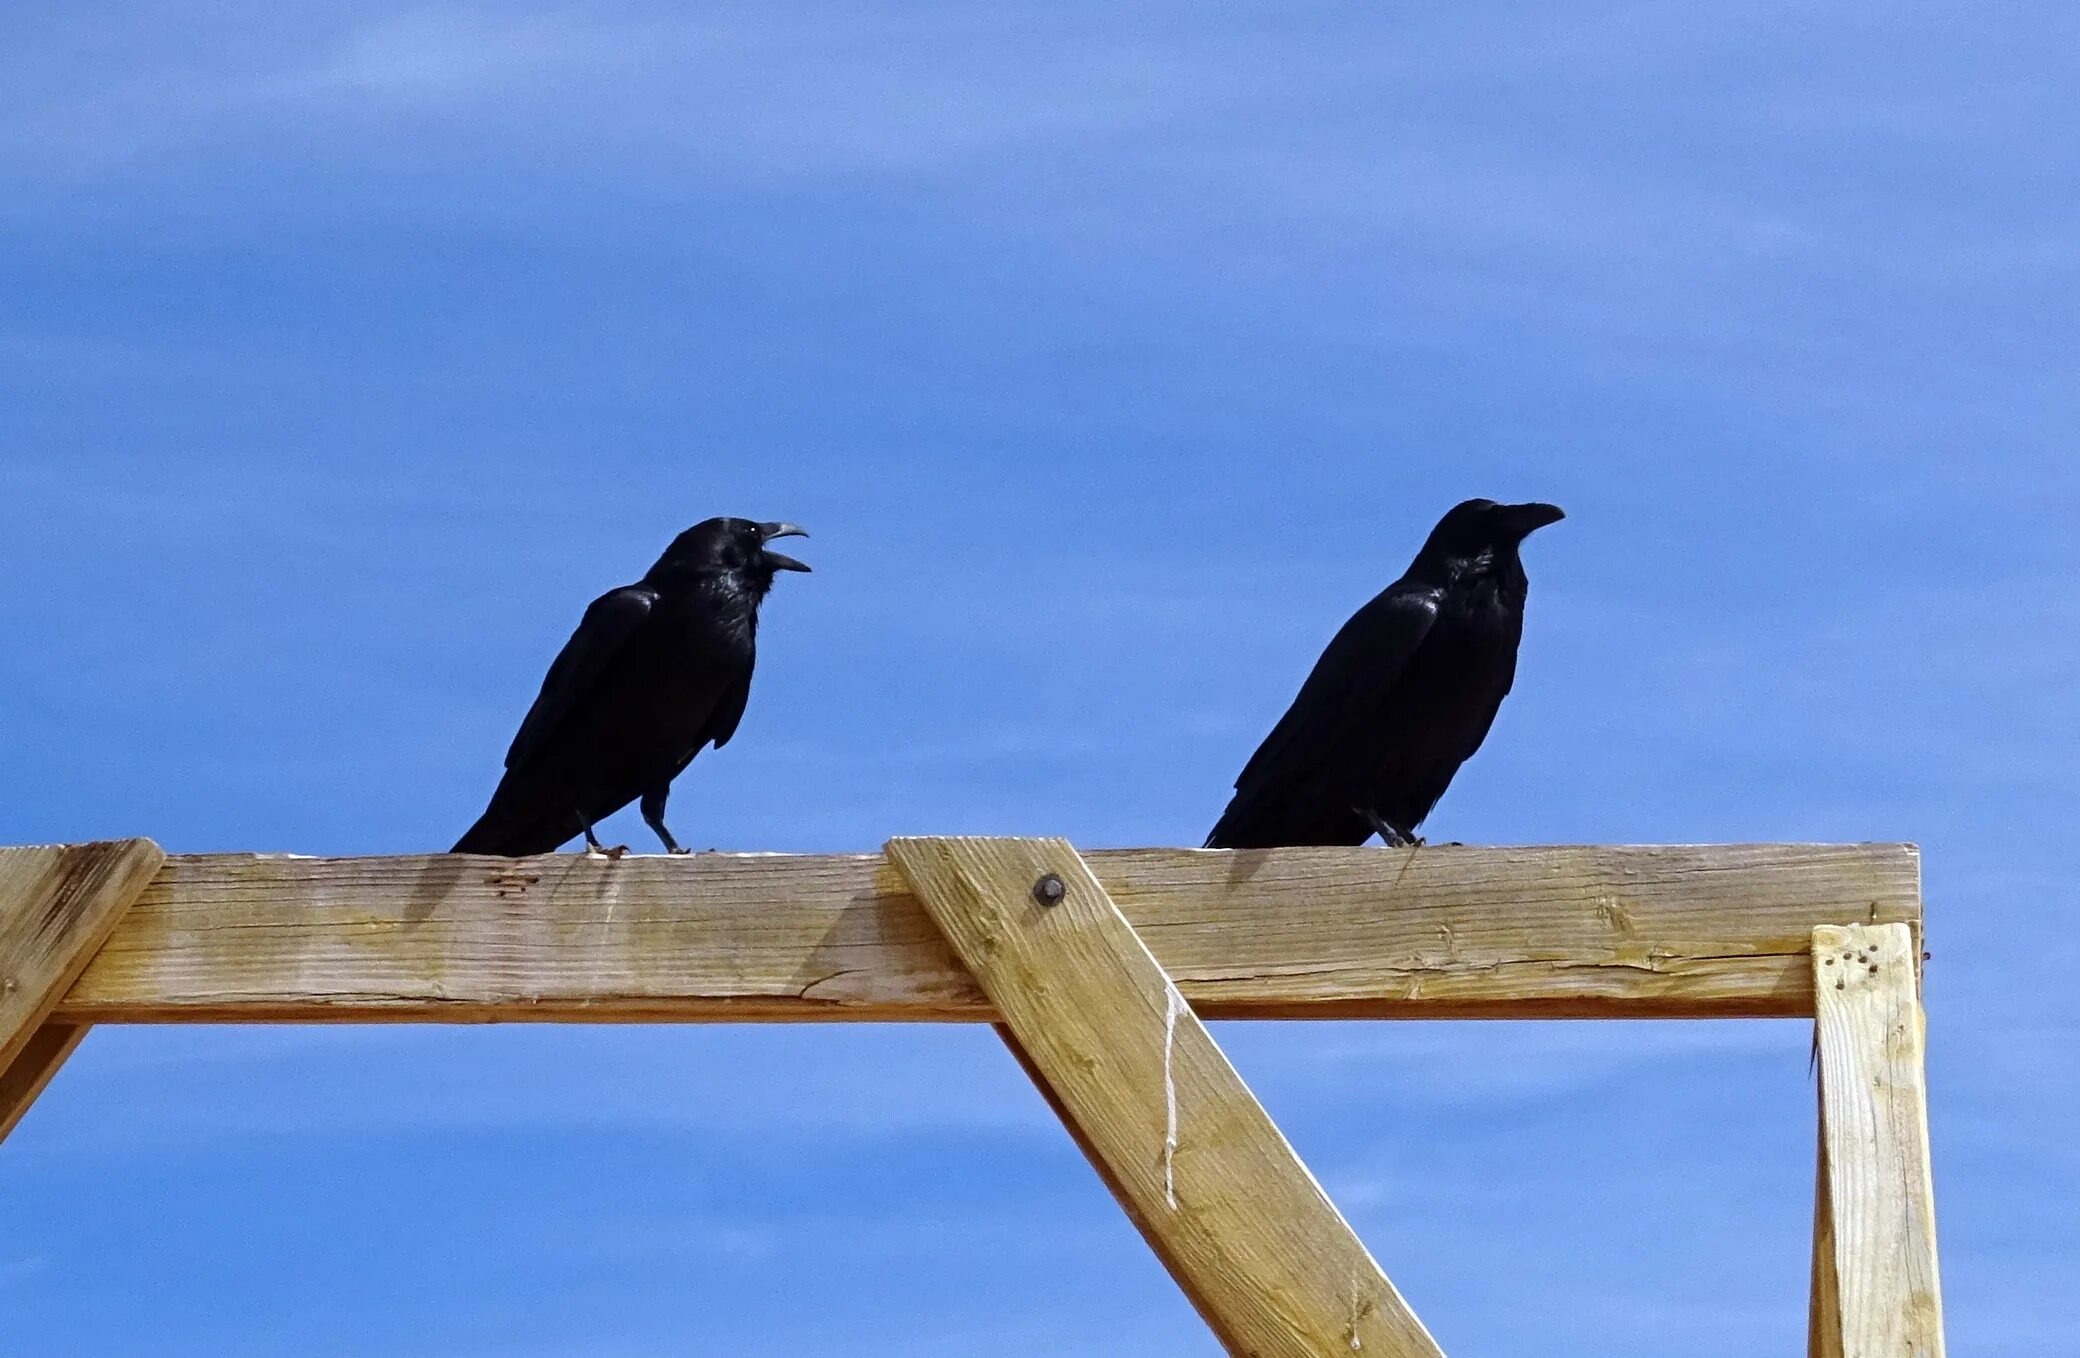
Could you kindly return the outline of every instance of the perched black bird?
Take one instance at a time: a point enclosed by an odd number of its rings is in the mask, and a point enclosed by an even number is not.
[[[601,851],[593,824],[641,797],[641,814],[671,853],[683,853],[663,820],[670,784],[704,746],[727,744],[745,710],[754,664],[758,609],[779,570],[807,571],[810,567],[767,548],[772,539],[807,535],[795,525],[715,517],[681,533],[638,583],[610,591],[593,602],[553,664],[505,759],[506,770],[487,809],[452,851],[517,856],[548,852],[581,833],[592,851]]]
[[[1244,768],[1230,803],[1205,843],[1214,848],[1363,844],[1375,832],[1392,847],[1418,843],[1414,832],[1445,791],[1460,765],[1479,748],[1513,682],[1528,585],[1518,550],[1526,535],[1565,516],[1558,507],[1542,503],[1503,505],[1477,498],[1457,505],[1438,523],[1404,575],[1357,612],[1334,637],[1293,703]]]

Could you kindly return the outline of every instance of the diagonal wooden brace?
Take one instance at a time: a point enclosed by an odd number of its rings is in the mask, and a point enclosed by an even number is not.
[[[124,911],[143,891],[165,858],[159,847],[147,838],[71,845],[0,849],[0,1140],[5,1138],[85,1035],[86,1026],[45,1021],[115,928]]]
[[[1442,1358],[1440,1350],[1334,1207],[1072,845],[1059,839],[892,839],[885,851],[1003,1018],[1000,1032],[1136,1225],[1230,1353],[1275,1358],[1361,1353],[1377,1358]]]
[[[1813,932],[1821,1119],[1809,1353],[1816,1358],[1942,1358],[1944,1351],[1926,1101],[1925,1020],[1918,998],[1918,962],[1915,935],[1905,923],[1874,926],[1822,926]]]

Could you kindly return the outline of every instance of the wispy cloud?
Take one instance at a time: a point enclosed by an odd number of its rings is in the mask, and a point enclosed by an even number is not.
[[[144,6],[11,13],[0,52],[0,445],[5,623],[35,641],[0,658],[13,838],[150,828],[180,846],[406,849],[452,836],[577,610],[707,507],[810,521],[819,573],[775,601],[746,735],[684,778],[674,808],[703,844],[869,848],[893,829],[1064,830],[1089,843],[1191,841],[1325,639],[1462,492],[1557,498],[1576,516],[1534,553],[1532,621],[1517,692],[1429,828],[1477,840],[1911,836],[1928,847],[1936,1138],[1955,1338],[1995,1358],[2064,1354],[2071,1247],[2074,944],[2043,926],[2072,898],[2058,836],[2076,812],[2073,391],[2072,7],[1561,6],[1315,11],[1287,6],[609,5]],[[806,1352],[1204,1353],[1207,1341],[986,1031],[97,1031],[0,1159],[9,1219],[35,1223],[0,1276],[45,1352],[168,1336],[165,1297],[194,1295],[195,1353],[269,1352],[315,1328],[310,1352],[410,1352],[340,1325],[395,1320],[428,1350],[583,1355],[695,1350],[719,1310],[777,1296]],[[1794,1349],[1804,1282],[1812,1092],[1800,1024],[1221,1026],[1221,1040],[1456,1352],[1693,1354]],[[1003,1305],[959,1271],[1007,1257],[1048,1282]],[[391,1318],[341,1260],[358,1251],[406,1294]],[[418,1216],[326,1173],[377,1172]],[[313,1260],[290,1287],[250,1288],[279,1259]]]
[[[853,167],[903,171],[960,159],[983,149],[1090,135],[1146,123],[1193,102],[1208,87],[1183,51],[1087,41],[1070,26],[1008,13],[729,9],[692,17],[666,11],[606,13],[449,7],[364,16],[335,14],[292,29],[237,12],[168,33],[163,20],[142,22],[107,64],[87,67],[85,89],[19,57],[16,66],[48,73],[0,108],[0,144],[48,169],[93,176],[136,170],[140,155],[195,148],[235,149],[302,139],[341,152],[416,134],[447,131],[509,163],[572,165],[573,152],[658,153],[795,175]],[[244,37],[218,46],[207,39],[223,32]],[[174,41],[140,42],[148,32]]]

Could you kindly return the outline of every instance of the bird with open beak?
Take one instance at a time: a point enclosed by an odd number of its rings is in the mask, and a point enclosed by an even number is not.
[[[714,517],[681,533],[637,583],[610,591],[593,602],[550,669],[506,756],[505,771],[486,810],[452,851],[517,856],[548,852],[582,834],[590,851],[620,855],[626,848],[602,849],[593,826],[640,797],[642,816],[671,854],[684,852],[663,821],[670,784],[703,748],[727,744],[745,712],[754,665],[759,610],[779,571],[808,572],[809,566],[772,548],[774,540],[808,535],[794,524]]]

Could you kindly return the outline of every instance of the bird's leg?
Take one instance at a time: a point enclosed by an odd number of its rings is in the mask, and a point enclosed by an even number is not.
[[[1368,807],[1353,808],[1365,818],[1385,846],[1392,848],[1418,847],[1424,844],[1423,839],[1390,823],[1375,809]]]
[[[1362,806],[1352,808],[1369,823],[1372,830],[1387,847],[1400,847],[1400,835],[1376,810],[1369,807]]]
[[[679,845],[664,821],[664,812],[668,795],[668,787],[644,794],[640,803],[640,811],[644,820],[660,838],[669,854],[683,855],[691,852]]]
[[[601,857],[617,860],[628,853],[627,845],[618,845],[610,848],[603,846],[597,837],[590,821],[581,815],[579,819],[587,846],[587,855],[591,857]]]

